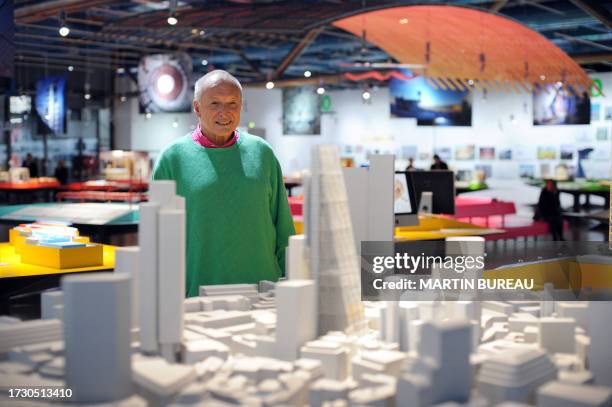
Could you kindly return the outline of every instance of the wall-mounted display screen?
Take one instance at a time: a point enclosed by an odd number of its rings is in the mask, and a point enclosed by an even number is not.
[[[424,126],[471,126],[472,120],[472,109],[470,92],[436,89],[422,77],[418,77],[408,80],[391,77],[389,85],[390,89],[391,103],[390,107],[391,117],[402,118],[417,118],[417,125]]]
[[[36,88],[36,97],[35,101],[36,107],[36,111],[40,119],[50,130],[56,134],[65,134],[66,104],[65,95],[66,77],[48,77],[37,81]]]
[[[590,99],[587,93],[575,94],[571,89],[558,85],[550,86],[538,87],[537,86],[533,94],[533,125],[565,125],[590,124],[591,115],[590,108]]]

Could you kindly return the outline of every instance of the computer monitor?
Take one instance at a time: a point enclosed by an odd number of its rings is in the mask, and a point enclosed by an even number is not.
[[[407,226],[418,225],[418,210],[417,203],[412,184],[409,180],[407,172],[397,171],[395,172],[394,189],[394,204],[395,226]]]
[[[412,171],[408,173],[412,184],[417,202],[419,202],[419,211],[438,214],[454,214],[455,210],[455,192],[454,175],[453,171],[441,170],[434,170],[430,171],[424,171],[414,172]],[[431,204],[425,199],[421,203],[422,197],[424,192],[431,192]]]

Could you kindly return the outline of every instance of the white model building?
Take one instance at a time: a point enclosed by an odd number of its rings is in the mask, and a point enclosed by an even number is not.
[[[183,301],[185,294],[185,199],[176,195],[174,181],[151,181],[149,188],[149,202],[140,205],[139,239],[140,246],[139,277],[139,294],[140,345],[143,352],[151,354],[160,354],[170,362],[175,362],[180,351],[183,327]]]
[[[67,387],[73,390],[75,400],[81,402],[107,402],[120,400],[130,395],[132,391],[131,374],[131,363],[130,276],[119,273],[95,273],[97,274],[70,275],[61,279],[64,296],[65,379]]]
[[[334,330],[361,330],[365,321],[360,289],[360,270],[359,261],[355,247],[346,191],[337,148],[333,146],[320,145],[314,147],[311,160],[311,174],[307,184],[304,213],[306,241],[310,251],[310,276],[317,281],[318,305],[318,333],[322,334]]]
[[[277,308],[275,356],[279,359],[290,361],[298,359],[300,347],[308,341],[315,339],[317,326],[316,321],[316,289],[315,282],[311,280],[291,280],[280,282],[276,285],[275,292]]]

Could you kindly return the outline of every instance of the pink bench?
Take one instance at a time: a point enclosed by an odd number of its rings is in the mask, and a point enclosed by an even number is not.
[[[454,218],[458,220],[466,221],[473,224],[486,227],[504,229],[505,233],[490,235],[486,236],[486,240],[500,240],[543,236],[551,234],[547,223],[543,221],[535,221],[531,218],[516,216],[516,208],[513,202],[495,200],[495,199],[483,197],[457,197],[455,200],[456,208]],[[568,230],[568,223],[564,221],[564,230]]]

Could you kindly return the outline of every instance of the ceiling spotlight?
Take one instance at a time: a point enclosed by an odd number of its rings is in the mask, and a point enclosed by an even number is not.
[[[369,91],[368,90],[364,90],[362,93],[362,96],[363,100],[367,101],[368,100],[371,98],[371,95]]]
[[[167,23],[172,26],[176,25],[178,22],[178,20],[175,14],[175,12],[171,12],[167,20]]]
[[[546,76],[544,75],[540,75],[540,80],[544,81],[546,78]]]
[[[275,85],[274,86],[274,82],[270,81],[268,81],[265,86],[268,90],[273,89]]]
[[[71,65],[70,64],[67,68],[68,71],[72,72],[74,69],[75,68]]]
[[[205,34],[205,30],[200,30],[199,33],[200,36],[204,36]]]
[[[89,93],[85,93],[84,95],[84,99],[86,100],[90,100],[91,98],[91,94]]]
[[[203,66],[207,66],[209,62],[208,61],[207,59],[202,59],[201,63]]]
[[[172,127],[175,128],[179,127],[178,126],[178,122],[177,119],[174,119],[173,124],[172,122]]]
[[[408,20],[407,18],[403,18],[399,20],[399,23],[403,25],[408,24]]]
[[[66,23],[66,15],[63,9],[60,13],[59,20],[59,32],[60,36],[65,37],[70,34],[70,30],[68,27]]]
[[[124,74],[125,72],[125,68],[121,67],[118,67],[116,71],[117,74]]]
[[[325,93],[325,88],[323,87],[319,87],[319,89],[318,87],[316,91],[317,93],[317,94],[321,95]]]
[[[470,85],[474,85],[474,80],[470,79],[468,81],[469,86]]]
[[[152,115],[150,112],[146,112],[145,117],[147,120],[150,119],[151,119]]]
[[[312,74],[311,71],[307,70],[305,71],[304,72],[304,77],[308,78],[311,77]]]
[[[121,102],[125,102],[127,100],[126,96],[122,95],[120,98],[120,100]]]

